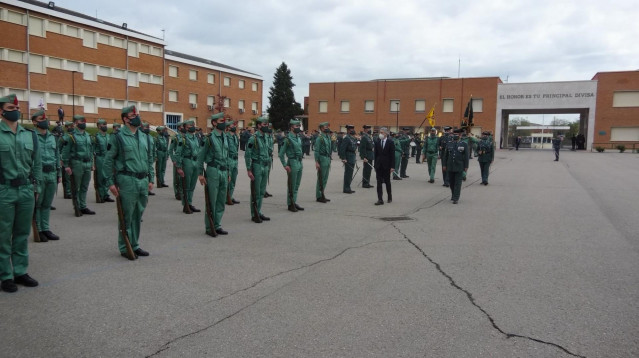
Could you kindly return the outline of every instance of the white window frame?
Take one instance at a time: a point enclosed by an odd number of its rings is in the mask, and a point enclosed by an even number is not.
[[[168,101],[171,102],[178,102],[179,97],[178,96],[178,91],[173,90],[169,90],[168,93]]]
[[[169,72],[169,77],[173,77],[175,78],[179,77],[179,66],[169,65],[169,69],[168,74]]]
[[[367,113],[373,113],[375,109],[375,101],[373,100],[365,100],[364,103],[364,112]],[[369,110],[369,103],[371,108]]]
[[[417,99],[419,100],[415,100],[415,112],[418,113],[425,113],[426,111],[426,101],[423,99]]]
[[[442,112],[445,113],[450,113],[454,112],[454,99],[452,98],[443,98],[442,101]]]
[[[401,112],[401,101],[398,99],[391,99],[389,103],[390,107],[390,113],[396,113]]]
[[[245,87],[245,80],[239,80],[238,83],[238,88],[240,89],[244,89]]]
[[[350,111],[350,101],[346,100],[342,100],[341,102],[340,100],[340,112],[343,113],[349,113]]]
[[[231,87],[231,77],[225,76],[223,82],[223,86],[226,87]]]
[[[215,84],[215,74],[211,73],[208,73],[207,76],[207,83],[211,84]]]
[[[198,71],[196,70],[190,69],[189,72],[189,80],[193,81],[197,81],[198,77]]]
[[[252,91],[257,92],[258,90],[258,83],[256,82],[252,82]]]
[[[318,101],[318,112],[321,113],[328,113],[328,101],[327,101],[322,100]]]

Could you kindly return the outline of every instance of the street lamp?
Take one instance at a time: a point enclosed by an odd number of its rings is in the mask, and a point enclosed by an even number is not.
[[[78,71],[72,71],[72,115],[75,116],[75,79],[74,81],[75,73]]]

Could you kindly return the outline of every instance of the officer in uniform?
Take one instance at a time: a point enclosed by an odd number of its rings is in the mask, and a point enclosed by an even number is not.
[[[119,132],[121,128],[121,124],[119,123],[114,123],[112,127],[113,127],[112,129],[112,133],[115,134]]]
[[[141,127],[140,130],[147,136],[145,137],[149,142],[149,147],[153,149],[150,151],[152,158],[153,163],[155,163],[156,158],[157,154],[155,150],[154,140],[150,134],[150,124],[146,122],[143,122]],[[151,196],[155,196],[156,194],[151,191],[149,191],[148,195]]]
[[[442,166],[443,186],[448,187],[450,184],[449,180],[448,175],[444,169],[443,170],[444,164],[443,159],[444,153],[447,147],[448,142],[452,141],[452,136],[451,132],[452,128],[450,126],[446,126],[442,128],[444,129],[444,133],[439,139],[439,158],[442,159]]]
[[[228,193],[227,198],[231,201],[226,203],[230,205],[241,203],[234,199],[234,191],[238,173],[239,139],[237,133],[237,128],[235,122],[232,120],[226,122],[226,129],[227,127],[226,135],[228,146],[228,153],[229,159],[228,163],[230,180],[227,189]]]
[[[74,130],[74,122],[70,121],[64,122],[66,132],[58,139],[58,150],[61,156],[65,146],[67,145],[70,140],[69,136]],[[71,190],[70,178],[67,174],[66,171],[62,170],[62,177],[64,193],[64,199],[72,199]]]
[[[212,115],[209,119],[214,127],[212,133],[203,139],[203,146],[198,153],[196,166],[198,173],[204,172],[205,175],[199,174],[199,180],[202,185],[206,185],[204,189],[209,191],[209,203],[212,213],[214,228],[211,227],[207,215],[204,216],[206,234],[214,237],[213,230],[218,234],[225,235],[229,234],[221,226],[221,222],[224,212],[227,193],[227,186],[229,182],[229,163],[231,159],[229,158],[228,137],[225,133],[225,129],[227,125],[224,118],[224,112]],[[205,162],[207,165],[206,169],[202,168]]]
[[[269,122],[267,125],[267,130],[266,134],[265,139],[267,143],[269,159],[269,164],[267,168],[266,181],[264,185],[264,199],[273,196],[266,191],[266,186],[269,182],[270,177],[270,173],[273,166],[273,159],[274,145],[275,141],[272,127]],[[280,133],[278,137],[278,154],[284,139],[284,134]]]
[[[344,176],[343,193],[351,194],[356,192],[351,189],[351,183],[356,163],[356,158],[357,140],[355,137],[355,130],[353,125],[347,125],[346,128],[348,132],[346,136],[343,137],[339,146],[339,150],[338,154],[344,165]]]
[[[434,183],[434,180],[438,155],[439,138],[437,136],[437,131],[435,127],[431,128],[430,135],[426,137],[423,143],[422,156],[422,163],[425,158],[428,166],[428,171],[430,178],[428,182],[430,183]]]
[[[188,120],[184,122],[184,126],[187,132],[178,143],[175,157],[176,157],[177,172],[185,183],[186,193],[183,193],[182,198],[182,206],[189,205],[191,212],[200,212],[201,210],[195,208],[192,204],[193,194],[198,177],[200,173],[195,165],[200,148],[200,144],[195,134],[196,129],[194,120]]]
[[[169,187],[164,182],[166,167],[167,165],[169,137],[168,130],[163,126],[156,127],[157,135],[154,140],[154,144],[156,155],[157,160],[156,181],[156,187],[159,188]]]
[[[472,145],[470,139],[470,138],[465,130],[461,133],[460,137],[460,141],[466,143],[469,149],[468,152],[469,159],[472,159]],[[465,171],[462,174],[462,180],[465,181],[467,180],[467,170],[463,170]]]
[[[251,181],[251,202],[250,209],[253,222],[258,223],[271,219],[262,214],[261,208],[266,186],[268,171],[271,161],[269,154],[268,142],[269,130],[267,118],[261,117],[256,120],[256,132],[248,141],[246,146],[245,161],[248,176]]]
[[[98,190],[98,194],[104,202],[115,202],[108,194],[108,187],[106,184],[106,178],[107,176],[104,171],[104,164],[110,140],[110,136],[107,132],[107,122],[103,119],[99,119],[97,122],[98,130],[93,139],[93,147],[95,158],[95,165],[96,177],[98,181],[97,186]]]
[[[319,126],[320,133],[317,137],[314,146],[315,166],[319,173],[316,185],[316,201],[325,203],[331,200],[325,197],[322,188],[325,192],[331,165],[332,145],[329,124],[329,122],[321,122]]]
[[[73,117],[76,129],[73,133],[69,133],[69,141],[65,146],[62,153],[62,164],[68,176],[73,175],[75,179],[76,188],[70,189],[76,191],[76,196],[78,208],[83,215],[95,215],[95,212],[87,208],[86,198],[89,184],[91,180],[91,173],[93,169],[93,144],[90,136],[86,131],[86,121],[84,116],[78,115]]]
[[[362,126],[364,130],[360,139],[360,143],[359,148],[360,157],[363,161],[363,173],[362,188],[373,188],[374,186],[370,184],[370,180],[372,169],[373,162],[374,158],[374,145],[373,141],[371,137],[371,126],[367,125]]]
[[[169,157],[171,158],[173,166],[173,183],[175,198],[180,201],[182,197],[182,189],[181,182],[182,178],[180,176],[177,172],[177,159],[176,154],[178,146],[178,143],[181,143],[184,132],[183,122],[176,123],[176,134],[170,142],[169,147]]]
[[[448,142],[442,160],[442,165],[443,169],[449,176],[450,187],[452,195],[451,199],[453,204],[457,204],[460,197],[462,182],[462,173],[468,169],[469,161],[468,151],[470,150],[467,144],[460,140],[460,135],[463,130],[457,129],[452,137],[452,141]]]
[[[482,180],[482,185],[488,185],[489,168],[491,164],[494,160],[494,147],[492,141],[489,137],[490,132],[484,131],[482,133],[482,137],[478,144],[478,159],[480,167]]]
[[[31,227],[31,221],[35,205],[34,195],[42,181],[42,165],[37,136],[35,132],[23,128],[18,122],[21,116],[18,99],[14,93],[0,98],[0,148],[0,199],[0,288],[6,292],[14,292],[18,290],[16,283],[29,287],[36,287],[39,283],[28,275],[28,238]]]
[[[148,136],[140,131],[141,121],[134,105],[122,109],[121,115],[124,125],[119,133],[112,135],[110,146],[105,163],[105,172],[107,176],[107,184],[112,194],[116,197],[120,195],[126,230],[131,245],[136,256],[149,256],[148,252],[139,247],[139,239],[142,216],[148,202],[148,194],[153,188],[154,177],[151,141],[144,137]],[[122,256],[127,257],[125,244],[120,231],[118,241],[119,250]]]
[[[393,174],[393,180],[402,180],[400,174],[401,161],[402,163],[403,150],[399,135],[393,132],[390,133],[395,150],[395,166]]]
[[[38,134],[38,148],[40,152],[42,165],[42,181],[39,182],[38,189],[38,194],[36,206],[36,223],[39,234],[40,242],[46,242],[49,240],[59,240],[59,237],[50,231],[49,221],[51,206],[55,194],[57,190],[57,185],[60,180],[60,159],[56,141],[54,135],[48,131],[49,122],[44,111],[40,110],[32,115],[31,119]]]
[[[303,166],[302,162],[303,148],[302,139],[300,138],[301,126],[299,120],[290,120],[288,135],[283,141],[281,149],[278,153],[279,158],[288,175],[287,186],[287,199],[288,211],[295,212],[305,209],[297,204],[297,195],[302,176]]]
[[[402,128],[403,132],[399,138],[400,143],[402,152],[401,157],[400,177],[404,179],[409,177],[406,172],[407,171],[408,161],[410,157],[410,153],[411,149],[410,145],[411,139],[409,135],[410,128],[407,127]]]
[[[559,135],[552,139],[552,144],[555,156],[555,160],[553,161],[558,161],[559,159],[559,152],[561,145],[562,140],[563,142],[563,135]]]

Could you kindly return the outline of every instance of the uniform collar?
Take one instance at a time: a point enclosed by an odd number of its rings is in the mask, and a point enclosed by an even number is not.
[[[8,132],[13,132],[6,122],[3,120],[1,121],[0,122],[0,130]],[[26,130],[19,124],[17,124],[16,133],[17,134],[22,131]]]

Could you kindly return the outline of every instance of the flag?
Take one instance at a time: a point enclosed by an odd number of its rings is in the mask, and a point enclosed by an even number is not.
[[[473,118],[474,116],[472,102],[472,97],[471,97],[468,103],[464,114],[464,119],[465,117],[467,126],[472,126],[473,124]]]
[[[427,115],[426,118],[428,121],[430,126],[433,127],[435,126],[434,113],[434,106],[433,106]]]

